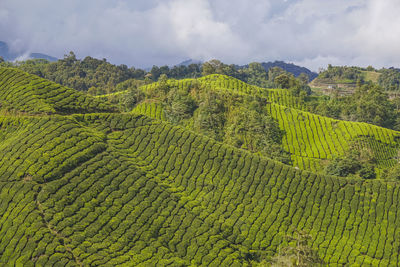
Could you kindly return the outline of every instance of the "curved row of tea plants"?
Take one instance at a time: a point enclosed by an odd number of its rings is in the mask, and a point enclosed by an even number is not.
[[[161,103],[152,101],[153,102],[142,102],[137,105],[132,111],[132,112],[145,115],[151,118],[154,118],[160,120],[166,120],[164,112],[164,110]]]

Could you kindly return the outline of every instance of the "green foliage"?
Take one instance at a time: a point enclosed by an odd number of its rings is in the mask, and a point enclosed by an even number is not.
[[[361,178],[368,179],[372,179],[376,178],[376,174],[375,170],[374,163],[376,163],[376,159],[374,156],[372,151],[366,147],[358,148],[353,143],[343,157],[339,158],[335,158],[330,161],[325,168],[325,173],[329,175],[341,176],[343,177],[356,175]]]
[[[274,78],[274,82],[279,88],[286,89],[290,89],[292,95],[296,96],[300,96],[304,99],[306,95],[307,95],[311,94],[311,90],[306,81],[304,78],[300,77],[300,79],[296,79],[292,74],[284,73],[279,75]]]
[[[100,60],[91,57],[87,57],[82,60],[77,59],[74,53],[70,52],[69,54],[64,56],[64,58],[55,62],[49,62],[42,60],[30,60],[23,62],[17,62],[16,66],[24,71],[34,74],[71,88],[81,91],[85,91],[94,86],[97,90],[97,94],[113,92],[117,84],[132,78],[139,78],[143,79],[145,74],[143,70],[133,68],[129,68],[125,65],[116,66],[109,63],[104,59]]]
[[[246,77],[246,82],[250,84],[255,85],[262,87],[268,88],[269,87],[273,87],[273,85],[269,82],[268,78],[268,74],[264,68],[260,63],[254,62],[249,64],[248,68],[241,69],[240,71],[241,75]]]
[[[329,64],[327,69],[319,74],[318,78],[321,79],[325,79],[336,82],[343,83],[354,83],[358,80],[364,81],[364,76],[362,72],[361,68],[356,67],[338,66],[333,66]]]
[[[290,163],[290,157],[282,150],[280,146],[282,142],[283,132],[280,130],[277,122],[263,112],[258,111],[255,107],[258,103],[247,103],[251,109],[242,107],[233,111],[230,115],[230,118],[227,122],[225,137],[225,142],[234,146],[248,150],[254,153],[260,152],[262,154],[281,161],[285,163]]]
[[[389,180],[396,181],[400,181],[400,164],[396,164],[390,168],[386,170],[383,176],[384,179]]]
[[[225,111],[226,113],[226,108],[223,100],[220,95],[213,91],[209,90],[204,90],[199,97],[199,107],[196,112],[196,117],[195,115],[193,129],[203,133],[219,141],[223,141],[223,132],[226,120]]]
[[[177,88],[172,88],[168,93],[166,97],[165,110],[166,118],[170,121],[174,123],[178,123],[182,120],[190,118],[193,114],[193,113],[196,108],[196,104],[193,98],[189,95],[187,91]],[[162,82],[159,86],[163,86]],[[164,90],[163,87],[161,87],[161,90]]]
[[[395,111],[396,102],[389,101],[389,96],[385,93],[381,87],[370,82],[365,84],[356,88],[354,94],[344,97],[334,96],[333,95],[329,101],[321,101],[318,105],[311,109],[313,111],[321,115],[344,120],[364,122],[392,129],[396,128],[397,126],[396,120],[399,120],[399,113]]]
[[[356,172],[360,170],[361,166],[357,160],[353,158],[344,158],[338,159],[340,158],[335,158],[326,166],[325,171],[327,174],[345,177],[351,174],[355,174]]]
[[[230,76],[234,76],[236,70],[234,66],[235,65],[227,65],[218,60],[214,59],[204,63],[202,66],[202,75],[205,76],[212,74],[221,74]]]
[[[117,89],[125,92],[118,97],[120,106],[123,111],[131,111],[138,103],[144,99],[144,94],[139,88],[140,85],[142,85],[142,82],[135,80],[129,80],[123,83],[122,83],[117,86]]]
[[[398,69],[394,69],[390,68],[392,69],[384,69],[380,70],[381,75],[379,76],[378,80],[378,84],[383,88],[386,90],[391,91],[398,91],[400,88],[400,72]]]
[[[374,124],[380,126],[390,128],[391,125],[393,125],[394,117],[393,107],[388,98],[387,94],[384,93],[381,87],[369,83],[357,89],[354,95],[349,99],[352,103],[347,106],[344,112],[348,117],[354,116],[355,120]]]
[[[317,251],[313,250],[310,244],[312,237],[304,231],[296,231],[294,236],[287,236],[285,241],[288,245],[279,249],[279,254],[273,257],[271,266],[290,267],[299,266],[300,267],[324,266],[324,262],[318,255]]]
[[[144,107],[158,103],[163,103],[162,111],[167,121],[181,125],[199,132],[222,142],[266,156],[286,163],[290,163],[290,155],[282,149],[282,132],[275,121],[266,114],[267,110],[263,107],[267,101],[262,95],[269,95],[270,99],[283,102],[292,100],[289,94],[283,94],[283,91],[267,91],[261,88],[249,85],[229,77],[215,74],[194,80],[168,80],[164,77],[155,84],[151,84],[141,87],[147,99],[141,104],[134,111],[160,119],[161,116],[154,117],[150,107]],[[248,95],[253,93],[259,96],[256,97]],[[249,129],[245,134],[241,129]],[[239,92],[232,94],[232,90]],[[250,119],[252,125],[248,125]]]

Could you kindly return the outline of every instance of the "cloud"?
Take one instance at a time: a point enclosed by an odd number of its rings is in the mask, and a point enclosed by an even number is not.
[[[400,7],[395,0],[378,1],[370,0],[333,0],[329,1],[311,0],[256,0],[252,1],[238,0],[114,0],[59,1],[43,0],[0,0],[0,36],[16,51],[30,51],[41,52],[60,57],[72,50],[81,58],[88,55],[100,58],[106,58],[113,63],[145,67],[153,65],[174,64],[188,58],[207,60],[213,58],[218,58],[225,62],[240,64],[257,61],[283,60],[303,64],[315,70],[330,63],[344,65],[400,66],[400,30],[397,26],[400,22]]]

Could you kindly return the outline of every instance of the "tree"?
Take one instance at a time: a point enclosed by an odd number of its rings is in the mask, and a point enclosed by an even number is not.
[[[309,82],[309,77],[306,73],[302,73],[296,78],[298,78],[300,82],[304,85],[307,85]]]
[[[282,74],[278,76],[274,79],[275,84],[277,84],[280,88],[287,89],[290,87],[290,76],[287,74]]]
[[[197,108],[196,103],[193,98],[189,95],[187,91],[177,88],[172,88],[168,93],[166,98],[165,111],[167,119],[173,123],[177,123],[184,119],[190,118],[193,114],[193,111]]]
[[[97,88],[92,86],[92,87],[89,88],[88,93],[88,94],[93,96],[97,94]]]
[[[235,77],[237,76],[237,72],[234,65],[229,65],[225,64],[218,60],[214,59],[204,63],[202,66],[202,75],[204,76],[212,74],[221,74],[230,76]]]
[[[166,74],[161,74],[158,80],[159,85],[158,88],[165,96],[168,93],[169,89],[168,82],[168,78]]]
[[[203,91],[200,102],[199,107],[196,112],[196,115],[194,119],[194,128],[200,132],[217,140],[222,142],[223,132],[224,126],[226,121],[225,114],[226,109],[222,97],[213,91],[207,91]]]
[[[339,176],[344,177],[348,176],[351,174],[355,174],[361,167],[361,165],[355,158],[351,157],[346,157],[342,158],[333,158],[325,168],[325,173],[329,175]]]
[[[264,68],[260,63],[256,62],[253,62],[249,64],[248,68],[241,69],[241,73],[246,77],[241,78],[243,79],[248,83],[259,86],[264,87],[268,87],[270,86],[270,82],[268,80],[268,74]]]
[[[394,181],[400,181],[400,164],[398,163],[396,164],[390,168],[385,170],[382,176],[383,176],[384,179]]]
[[[270,83],[274,83],[276,77],[277,77],[282,74],[285,74],[286,72],[286,71],[279,67],[273,67],[268,70],[268,79]]]
[[[72,51],[70,51],[68,55],[64,55],[64,58],[60,60],[61,62],[62,63],[66,65],[67,66],[72,66],[78,61],[74,52]]]
[[[283,135],[283,133],[278,124],[272,117],[257,109],[261,106],[255,101],[253,101],[233,110],[228,116],[228,120],[226,124],[226,128],[224,141],[227,143],[240,148],[246,149],[254,153],[259,153],[263,155],[280,161],[286,163],[290,163],[290,158],[287,152],[284,151],[281,146]]]
[[[317,252],[311,248],[309,244],[311,240],[311,236],[304,231],[294,231],[295,236],[286,236],[285,243],[289,244],[279,249],[278,254],[272,258],[272,266],[280,267],[285,266],[293,266],[306,267],[323,266],[324,262],[319,256]]]
[[[326,174],[344,177],[351,176],[349,175],[357,176],[364,179],[372,179],[376,178],[376,174],[374,164],[376,163],[376,159],[373,153],[370,149],[364,147],[360,149],[360,141],[362,144],[362,140],[358,140],[351,144],[348,151],[346,151],[345,155],[341,157],[336,157],[330,161],[325,167],[325,172]]]
[[[121,88],[127,88],[124,90],[128,91],[119,96],[119,102],[122,110],[128,112],[132,111],[133,107],[138,103],[144,99],[144,94],[139,88],[143,83],[142,81],[138,81],[133,79],[127,81],[120,85]]]
[[[370,123],[388,128],[391,128],[394,124],[395,118],[394,107],[390,101],[388,95],[384,92],[380,86],[369,83],[359,88],[357,88],[355,94],[350,98],[350,102],[345,113],[353,115],[357,121],[360,121]]]
[[[212,74],[218,73],[217,70],[221,70],[222,68],[223,63],[221,61],[214,59],[204,63],[202,66],[202,75],[204,76]]]
[[[161,74],[162,74],[159,67],[154,65],[153,66],[151,70],[150,69],[151,76],[153,80],[153,81],[157,81]]]

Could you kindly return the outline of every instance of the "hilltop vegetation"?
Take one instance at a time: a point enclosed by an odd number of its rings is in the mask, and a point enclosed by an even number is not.
[[[400,70],[398,69],[391,68],[389,69],[383,69],[380,71],[381,73],[378,80],[379,85],[380,85],[384,88],[389,91],[399,91],[400,89]]]
[[[178,79],[189,78],[196,78],[212,74],[221,74],[235,77],[247,83],[254,85],[273,88],[277,86],[274,80],[277,75],[284,73],[294,78],[299,76],[308,81],[314,78],[314,74],[307,69],[282,62],[275,62],[270,64],[254,62],[244,66],[238,66],[233,64],[227,65],[216,59],[203,63],[198,63],[187,65],[180,65],[171,67],[165,66],[154,66],[148,71],[138,68],[121,65],[117,66],[110,63],[105,59],[100,60],[88,56],[81,60],[76,58],[75,53],[71,52],[62,59],[55,62],[50,62],[43,59],[36,59],[19,62],[3,62],[0,56],[0,66],[11,67],[16,67],[31,74],[37,75],[68,87],[74,88],[79,91],[86,91],[93,95],[99,95],[111,93],[117,91],[118,84],[134,79],[150,82],[157,81],[161,75],[165,75],[170,78]]]
[[[131,265],[154,266],[255,266],[289,259],[298,263],[309,261],[311,266],[324,262],[330,266],[396,266],[400,261],[399,181],[389,181],[398,175],[396,160],[400,132],[368,124],[335,120],[307,112],[307,93],[298,81],[291,77],[278,79],[291,85],[288,89],[267,89],[248,84],[231,77],[215,74],[195,79],[169,80],[163,75],[157,83],[147,84],[143,81],[129,80],[120,86],[124,91],[96,98],[12,68],[0,68],[0,100],[3,114],[0,118],[0,264],[27,266],[122,266]],[[322,168],[323,160],[337,160],[336,167],[355,155],[348,154],[355,150],[366,153],[358,156],[364,160],[366,155],[375,158],[377,168],[396,166],[386,173],[388,179],[358,179],[369,172],[362,166],[352,178],[338,177],[315,172]],[[288,152],[292,166],[275,161],[285,157]],[[301,250],[309,255],[299,260],[292,256]],[[128,113],[117,112],[117,106]],[[343,170],[330,167],[331,172]]]

